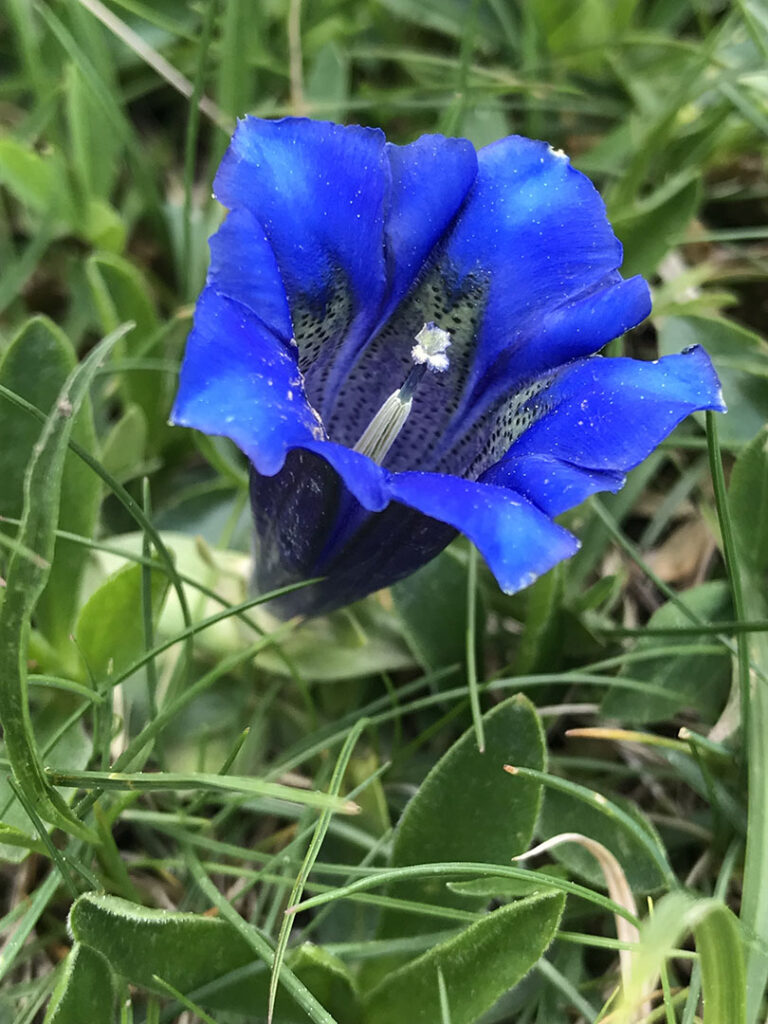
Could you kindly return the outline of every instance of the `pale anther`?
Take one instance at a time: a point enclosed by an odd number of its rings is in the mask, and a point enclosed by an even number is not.
[[[424,324],[420,331],[415,337],[417,344],[411,349],[411,357],[417,365],[425,364],[430,369],[437,372],[442,372],[448,369],[449,361],[446,351],[451,344],[450,333],[436,326],[434,322],[429,322]]]

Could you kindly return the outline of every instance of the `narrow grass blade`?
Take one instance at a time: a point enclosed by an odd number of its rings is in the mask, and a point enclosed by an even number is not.
[[[319,818],[304,859],[289,898],[289,905],[293,905],[301,898],[307,879],[318,856],[331,819],[332,809],[329,807],[322,812]],[[270,983],[268,1013],[268,1024],[272,1023],[280,976],[294,920],[293,915],[285,915],[278,936]],[[328,796],[337,797],[352,753],[361,734],[368,724],[367,719],[361,719],[351,731],[338,757],[328,788]]]
[[[648,851],[668,886],[672,889],[678,888],[677,879],[667,859],[665,851],[656,843],[650,833],[644,830],[637,821],[618,806],[600,794],[589,788],[562,778],[532,769],[506,765],[504,769],[511,774],[533,779],[545,785],[568,794],[599,811],[627,830]]]
[[[466,644],[467,681],[470,703],[478,750],[483,754],[485,747],[484,724],[480,704],[477,673],[476,617],[477,587],[477,561],[478,555],[476,549],[472,547],[469,553],[469,558],[467,580],[467,611]]]
[[[266,938],[254,927],[246,923],[233,907],[211,882],[197,858],[192,853],[189,857],[189,867],[197,885],[218,909],[222,918],[233,926],[248,943],[257,955],[270,966],[273,962],[274,952]],[[279,979],[315,1024],[336,1024],[335,1020],[291,970],[284,966]]]
[[[134,792],[145,792],[199,790],[235,792],[252,796],[277,799],[347,814],[357,814],[360,808],[353,802],[325,793],[291,787],[250,777],[226,776],[202,773],[185,774],[160,772],[142,773],[101,772],[95,771],[69,772],[45,769],[45,778],[56,786],[89,789],[113,789]]]
[[[0,620],[0,718],[3,724],[7,752],[17,782],[41,818],[83,839],[92,839],[91,833],[75,816],[44,775],[36,746],[28,702],[27,653],[30,620],[36,603],[46,584],[53,555],[63,469],[75,413],[85,398],[96,370],[114,345],[132,326],[127,323],[105,338],[70,375],[33,451],[25,479],[23,512],[18,537],[21,547],[36,552],[43,561],[38,563],[17,552],[11,558]]]

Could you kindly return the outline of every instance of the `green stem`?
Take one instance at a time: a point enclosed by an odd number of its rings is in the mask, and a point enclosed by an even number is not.
[[[768,977],[768,956],[764,950],[768,941],[768,688],[763,677],[768,666],[768,634],[760,632],[751,637],[746,633],[737,634],[737,676],[739,688],[747,781],[747,834],[741,907],[741,919],[748,936],[754,936],[759,942],[746,942],[747,1024],[755,1024],[759,1016]],[[766,605],[761,583],[748,573],[742,578],[720,455],[715,414],[707,412],[707,434],[715,497],[723,543],[723,552],[733,596],[735,617],[743,621],[765,617]]]
[[[485,747],[484,728],[480,703],[477,670],[476,625],[477,573],[477,550],[471,546],[469,554],[467,585],[467,611],[466,644],[467,679],[472,717],[476,735],[477,746],[480,753],[484,753]]]

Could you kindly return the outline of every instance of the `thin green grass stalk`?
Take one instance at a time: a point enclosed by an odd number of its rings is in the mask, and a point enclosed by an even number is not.
[[[742,722],[742,734],[745,739],[744,763],[747,780],[747,831],[741,911],[741,920],[748,933],[755,936],[759,942],[746,944],[747,1024],[755,1024],[763,1003],[768,975],[768,957],[764,948],[768,938],[768,694],[765,678],[758,678],[751,661],[747,635],[742,633],[737,638],[737,666]],[[747,618],[747,604],[728,501],[719,447],[715,415],[707,412],[707,430],[715,498],[723,543],[723,552],[737,616],[743,620]]]
[[[604,936],[566,931],[558,931],[557,938],[561,941],[577,945],[619,951],[624,950],[635,952],[643,948],[642,942],[626,942],[608,936]],[[672,951],[671,956],[676,959],[686,959],[694,962],[698,960],[698,954],[695,950],[677,949]]]
[[[285,913],[297,913],[335,901],[347,898],[373,888],[384,887],[412,878],[441,878],[453,876],[482,877],[506,877],[530,882],[533,876],[548,888],[579,897],[611,914],[623,917],[636,927],[640,925],[639,919],[629,911],[612,900],[580,884],[553,876],[544,877],[528,869],[480,862],[436,862],[434,863],[384,869],[365,876],[347,885],[335,888],[328,892],[314,896],[288,909]]]
[[[48,690],[57,690],[75,695],[94,705],[103,705],[105,701],[104,697],[90,689],[86,686],[68,679],[47,675],[30,675],[28,679],[28,686],[37,687]]]
[[[666,1024],[677,1024],[677,1019],[672,1001],[672,994],[669,979],[668,963],[665,961],[660,970],[660,978],[662,991],[663,1005],[666,1020]]]
[[[578,1011],[589,1024],[594,1024],[597,1018],[597,1010],[578,990],[565,975],[554,966],[546,957],[542,957],[536,965],[537,970],[547,982],[564,995],[574,1009]]]
[[[233,907],[211,882],[194,853],[190,850],[188,854],[189,867],[198,887],[209,900],[217,907],[222,918],[230,923],[252,948],[259,958],[270,968],[274,958],[274,951],[266,938],[254,927],[246,923]],[[282,983],[315,1024],[338,1024],[335,1020],[287,966],[284,966],[280,977]]]
[[[56,870],[52,870],[42,883],[38,885],[26,904],[25,911],[12,934],[6,941],[0,953],[0,982],[4,978],[15,964],[16,958],[24,946],[28,937],[36,926],[37,922],[48,906],[60,884],[60,877]]]
[[[39,979],[36,992],[32,998],[27,998],[23,1010],[15,1018],[13,1024],[31,1024],[38,1019],[44,1005],[50,996],[58,979],[58,972],[54,970]]]
[[[126,982],[125,989],[120,1004],[120,1024],[134,1024],[134,1019],[132,999]]]
[[[719,446],[716,414],[707,411],[707,437],[709,448],[709,461],[723,546],[723,553],[731,590],[736,619],[743,622],[747,619],[741,575],[729,507]],[[739,689],[742,729],[750,745],[752,739],[750,697],[750,670],[748,640],[746,633],[740,631],[737,635],[737,678]],[[747,748],[746,761],[758,752]],[[768,803],[764,803],[764,814],[768,811]],[[768,788],[764,793],[768,798]],[[768,901],[765,909],[768,913]]]
[[[151,545],[147,533],[142,534],[142,556],[146,561],[142,564],[141,585],[142,618],[143,622],[145,651],[151,650],[154,646],[154,638],[151,571],[147,564],[151,557]],[[150,717],[155,718],[158,710],[157,703],[157,666],[154,658],[147,663],[145,668],[147,687],[147,694]],[[142,482],[143,510],[147,520],[151,520],[151,499],[149,479],[145,476]],[[162,750],[158,749],[159,760],[162,768]]]
[[[65,863],[61,852],[53,843],[45,825],[36,811],[31,801],[27,799],[24,791],[11,775],[8,780],[10,787],[29,818],[35,830],[38,834],[59,874],[64,885],[73,899],[77,898],[79,891]]]
[[[145,1020],[145,1024],[159,1024],[160,1020],[160,1004],[159,999],[153,995],[148,998]],[[153,975],[153,979],[162,985],[162,980],[157,975]]]
[[[289,897],[290,905],[300,901],[305,886],[321,848],[330,824],[332,810],[329,808],[322,811],[319,817],[302,864]],[[293,915],[285,915],[279,931],[270,981],[268,1011],[268,1024],[272,1024],[279,980],[294,920]],[[355,727],[351,730],[339,755],[328,788],[328,794],[334,797],[338,796],[351,755],[362,733],[368,726],[368,721],[364,718],[359,720]]]
[[[175,988],[169,983],[157,975],[153,975],[153,980],[158,986],[162,988],[182,1006],[189,1011],[197,1016],[203,1024],[218,1024],[213,1017],[212,1017],[195,1002]],[[147,1024],[149,1024],[149,1013],[147,1016]],[[159,1021],[159,1012],[157,1019]]]
[[[182,292],[185,297],[190,297],[193,286],[192,271],[194,263],[192,256],[192,235],[193,193],[196,155],[200,121],[200,106],[204,93],[206,67],[218,0],[207,0],[204,10],[203,20],[197,47],[197,60],[192,91],[190,95],[185,136],[183,173],[184,193],[182,224],[183,233],[182,244],[182,264],[179,275],[182,285]]]
[[[113,6],[119,7],[144,20],[149,24],[161,29],[174,37],[190,42],[196,42],[196,37],[192,32],[187,30],[156,6],[136,0],[113,0]]]
[[[372,866],[374,859],[391,849],[391,843],[395,830],[391,828],[379,838],[376,843],[370,850],[366,852],[359,864],[355,865],[356,870],[364,871]],[[304,934],[308,936],[318,929],[326,917],[332,913],[335,908],[330,904],[315,913],[304,930]],[[353,880],[351,872],[347,872],[342,884],[347,884]],[[353,790],[349,798],[355,799],[358,790]],[[374,774],[378,776],[382,772],[378,772]],[[372,779],[365,782],[366,786]]]
[[[604,637],[628,638],[654,636],[662,637],[671,636],[699,636],[709,634],[713,635],[730,633],[736,636],[756,632],[762,633],[768,630],[768,619],[760,619],[740,622],[721,620],[708,623],[703,623],[699,626],[659,627],[648,625],[639,628],[617,627],[605,628],[598,626],[594,626],[594,632]],[[721,646],[732,647],[721,639]]]
[[[563,792],[586,804],[616,822],[621,823],[648,852],[664,878],[668,887],[672,890],[679,888],[678,881],[666,857],[666,852],[655,842],[653,837],[639,825],[637,821],[617,805],[592,789],[548,773],[525,767],[509,766],[515,768],[510,774],[530,779],[550,788]]]
[[[461,134],[464,118],[468,105],[468,84],[476,33],[480,0],[471,0],[464,27],[461,37],[460,50],[455,90],[456,99],[453,105],[449,107],[441,127],[444,134],[451,136]]]
[[[348,897],[350,901],[384,910],[391,910],[413,914],[420,917],[427,916],[443,921],[453,922],[455,928],[462,924],[469,925],[479,920],[484,914],[419,902],[414,900],[403,900],[396,897],[367,893],[356,893]],[[254,884],[258,881],[281,887],[285,891],[293,882],[284,875],[266,871],[257,872],[234,868],[232,865],[213,862],[205,862],[206,869],[226,877],[246,878]],[[306,891],[315,895],[323,895],[332,894],[337,887],[316,882],[307,882]],[[143,859],[142,864],[161,868],[165,861],[154,859]],[[333,904],[329,902],[323,909],[333,909]],[[341,875],[341,869],[336,873]]]
[[[466,644],[467,680],[470,704],[478,749],[482,754],[485,749],[485,735],[479,696],[477,669],[476,631],[477,573],[477,551],[472,545],[469,550],[467,580],[467,611]]]
[[[438,964],[437,973],[437,982],[439,991],[439,995],[441,1018],[441,1024],[451,1024],[451,1017],[449,1001],[443,971]]]
[[[733,840],[725,854],[713,893],[715,899],[725,902],[730,884],[742,851],[740,839]],[[681,1024],[694,1024],[696,1013],[701,992],[701,968],[698,959],[694,964],[691,976],[687,999],[685,1005]],[[675,958],[679,960],[679,954],[675,952]]]
[[[702,627],[702,632],[709,632],[711,627],[704,624],[698,615],[692,611],[681,597],[653,571],[633,544],[628,540],[601,503],[597,499],[592,499],[594,509],[617,543],[638,566],[667,599],[673,603],[689,620]],[[725,648],[738,656],[737,647],[725,636],[719,633],[718,638]],[[750,662],[750,669],[768,685],[768,677],[759,667]],[[673,630],[673,635],[686,635],[684,631],[687,627],[680,627]],[[651,629],[644,631],[648,635],[660,635],[658,631]],[[740,635],[741,630],[735,629],[736,634]]]
[[[215,774],[158,772],[138,773],[70,771],[45,768],[45,774],[51,784],[57,787],[102,790],[126,790],[130,792],[162,792],[191,790],[231,792],[288,801],[322,809],[329,809],[342,813],[357,813],[360,809],[348,801],[314,790],[307,790],[258,779],[251,776],[220,776]]]

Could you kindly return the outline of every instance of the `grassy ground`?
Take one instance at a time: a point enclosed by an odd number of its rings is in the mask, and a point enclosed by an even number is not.
[[[760,0],[519,0],[163,0],[7,0],[0,10],[0,562],[6,585],[0,625],[0,713],[6,738],[0,780],[0,1021],[262,1021],[276,992],[275,1020],[364,1024],[648,1020],[740,1024],[764,1021],[768,947],[768,489],[767,241],[768,17]],[[396,142],[436,129],[483,144],[513,131],[549,140],[598,182],[625,250],[625,274],[644,273],[654,285],[653,319],[613,347],[645,358],[703,342],[723,379],[728,416],[689,419],[613,496],[600,496],[565,517],[583,541],[580,553],[516,597],[505,597],[463,541],[411,578],[345,612],[305,625],[275,623],[246,591],[249,536],[246,465],[233,446],[166,426],[178,365],[220,210],[210,197],[211,179],[237,114],[294,113],[382,126]],[[586,836],[516,864],[511,857],[566,831]],[[56,397],[76,363],[64,405]]]

